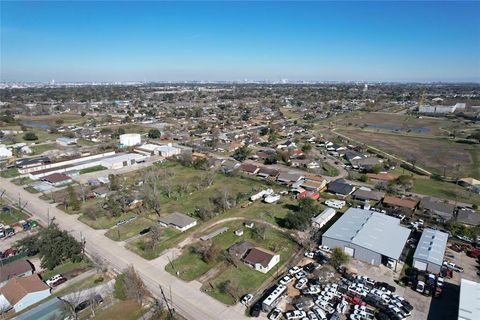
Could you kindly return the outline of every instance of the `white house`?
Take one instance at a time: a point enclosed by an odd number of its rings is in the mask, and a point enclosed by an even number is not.
[[[0,288],[0,310],[6,310],[13,309],[16,313],[50,296],[50,287],[41,280],[37,274],[32,275],[27,277],[13,278],[8,281],[6,285]]]
[[[269,272],[274,266],[278,264],[280,260],[280,256],[264,249],[256,247],[250,249],[244,258],[244,262],[254,268],[254,269],[263,273]]]
[[[175,212],[165,217],[160,218],[159,221],[160,225],[168,227],[173,227],[183,232],[197,225],[197,220],[186,215],[181,213]]]
[[[75,138],[60,137],[56,139],[56,143],[62,146],[65,146],[77,144],[77,140],[79,139]]]

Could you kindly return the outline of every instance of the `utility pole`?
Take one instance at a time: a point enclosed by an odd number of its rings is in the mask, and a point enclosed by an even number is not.
[[[167,306],[167,308],[169,312],[171,319],[173,319],[173,312],[171,308],[170,307],[168,300],[167,300],[162,287],[160,284],[159,287],[161,291],[161,293],[165,302]]]

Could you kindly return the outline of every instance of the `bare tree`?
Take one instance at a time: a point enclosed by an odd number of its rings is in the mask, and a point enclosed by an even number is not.
[[[125,293],[128,298],[134,300],[141,305],[143,304],[145,300],[149,295],[149,293],[144,284],[142,280],[135,270],[133,266],[134,265],[130,265],[124,273],[125,275]]]

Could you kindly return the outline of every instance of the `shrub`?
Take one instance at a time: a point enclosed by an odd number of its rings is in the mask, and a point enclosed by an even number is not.
[[[115,279],[114,290],[114,294],[113,292],[114,297],[120,300],[125,300],[126,298],[125,290],[124,286],[125,282],[125,274],[121,273],[123,274],[119,274]]]

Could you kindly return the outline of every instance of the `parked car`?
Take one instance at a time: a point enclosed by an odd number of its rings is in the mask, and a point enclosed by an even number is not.
[[[326,253],[331,253],[332,250],[327,246],[323,245],[321,245],[317,248],[320,248],[318,249]]]
[[[97,294],[92,298],[94,299],[89,299],[82,302],[78,304],[75,308],[75,312],[77,312],[77,313],[85,309],[89,306],[90,306],[93,301],[96,304],[100,304],[103,302],[103,298],[98,294]]]
[[[284,285],[286,285],[294,280],[294,278],[289,276],[290,275],[286,275],[279,280],[279,284]]]
[[[250,315],[253,317],[258,317],[260,314],[262,307],[261,303],[257,302],[252,307],[250,311]]]
[[[253,295],[251,294],[247,294],[242,298],[241,303],[245,305],[246,305],[253,299]]]
[[[288,320],[301,319],[305,317],[306,317],[306,313],[302,310],[295,310],[287,312],[286,311],[285,315],[287,319]]]
[[[289,268],[289,273],[290,275],[294,275],[303,270],[300,267],[296,266],[292,267],[290,270]]]
[[[278,308],[274,308],[268,315],[268,320],[275,320],[280,319],[281,315],[282,317],[283,310],[277,307]]]
[[[295,285],[295,288],[299,290],[301,290],[306,285],[308,281],[307,278],[300,278]]]
[[[45,281],[45,282],[48,286],[52,287],[56,286],[56,282],[60,281],[61,279],[65,279],[66,282],[66,279],[61,274],[57,274],[50,278]]]

